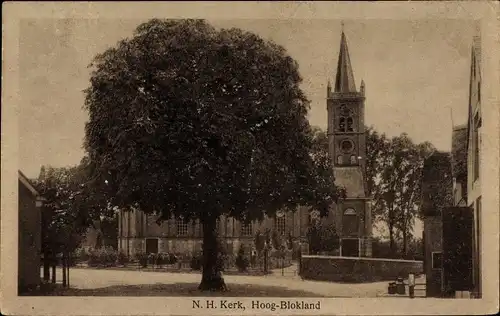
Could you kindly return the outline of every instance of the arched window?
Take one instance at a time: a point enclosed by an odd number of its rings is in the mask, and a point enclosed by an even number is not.
[[[340,154],[337,158],[337,164],[341,165],[342,163],[343,165],[343,158]]]
[[[346,122],[346,118],[344,117],[340,117],[339,120],[339,130],[341,131],[345,131]]]
[[[353,111],[350,109],[344,104],[340,107],[340,110],[338,130],[342,132],[350,132],[354,131],[354,128]]]
[[[351,215],[355,216],[357,215],[356,211],[352,208],[348,208],[344,211],[344,215]]]
[[[275,229],[277,233],[281,235],[285,235],[286,231],[286,216],[284,212],[277,212],[275,219]]]
[[[347,120],[347,131],[349,132],[353,132],[354,130],[353,123],[353,119],[352,117],[348,117]]]
[[[356,158],[356,156],[355,155],[351,155],[350,159],[350,163],[353,165],[357,163]]]

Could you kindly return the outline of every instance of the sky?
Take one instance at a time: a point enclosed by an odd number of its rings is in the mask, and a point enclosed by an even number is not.
[[[365,20],[343,21],[357,89],[363,79],[366,85],[366,123],[393,137],[405,131],[416,142],[429,141],[441,150],[450,150],[452,113],[454,124],[465,123],[467,115],[468,83],[470,59],[470,47],[475,25],[471,20],[435,20]],[[134,28],[144,20],[86,19],[31,19],[22,21],[20,27],[19,59],[21,103],[19,107],[19,168],[29,177],[37,177],[41,165],[64,166],[78,164],[83,154],[84,124],[88,116],[82,107],[84,98],[83,90],[89,85],[90,70],[88,66],[94,56],[113,46],[121,39],[132,36]],[[340,42],[341,20],[248,20],[240,19],[208,21],[216,27],[235,27],[254,32],[285,47],[290,55],[299,62],[299,70],[304,80],[302,87],[311,102],[310,123],[326,129],[326,87],[328,79],[333,81]]]
[[[366,85],[365,122],[391,137],[405,132],[416,142],[429,141],[440,150],[449,151],[451,146],[452,119],[455,125],[465,123],[467,118],[468,89],[472,38],[476,31],[476,23],[468,20],[367,20],[343,20],[357,89],[363,79]],[[19,84],[21,100],[19,107],[19,168],[29,177],[37,177],[41,165],[65,166],[78,164],[83,155],[84,125],[89,115],[83,110],[84,90],[89,85],[90,71],[89,65],[94,56],[113,46],[122,38],[131,37],[136,26],[146,20],[89,19],[24,19],[20,24],[19,57]],[[302,88],[311,102],[309,118],[311,124],[326,129],[326,88],[328,80],[334,80],[340,42],[341,21],[320,19],[314,20],[254,20],[237,19],[208,21],[216,27],[225,28],[235,27],[256,33],[283,46],[299,65],[299,71],[304,79]]]

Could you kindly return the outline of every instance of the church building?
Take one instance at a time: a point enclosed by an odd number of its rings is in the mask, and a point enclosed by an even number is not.
[[[366,135],[364,122],[365,88],[363,81],[358,92],[357,91],[351,66],[346,37],[342,30],[334,90],[328,83],[326,102],[328,115],[328,128],[329,150],[337,184],[346,188],[347,198],[340,203],[332,206],[329,216],[321,220],[334,225],[340,238],[340,255],[352,257],[371,256],[371,238],[372,234],[371,201],[366,192],[365,170],[366,148]],[[131,257],[138,253],[156,253],[160,252],[191,253],[201,250],[202,238],[201,223],[197,220],[189,222],[174,218],[157,225],[155,218],[146,215],[139,210],[133,211],[121,211],[119,215],[118,249]],[[296,243],[307,244],[307,232],[314,218],[307,207],[299,206],[295,212],[279,212],[274,218],[266,218],[261,222],[254,222],[247,225],[229,217],[221,216],[218,220],[217,230],[220,238],[226,241],[227,247],[237,253],[240,245],[245,244],[247,251],[252,249],[256,232],[264,232],[268,229],[274,230],[285,237],[291,235]]]
[[[343,186],[346,190],[347,199],[334,206],[333,216],[337,231],[341,233],[341,256],[363,256],[370,257],[372,253],[372,233],[371,198],[367,196],[366,179],[366,135],[364,118],[365,112],[365,84],[361,80],[360,89],[357,91],[350,59],[346,36],[342,30],[335,84],[333,91],[329,83],[327,89],[327,99],[329,152],[334,167],[335,181],[336,185]]]

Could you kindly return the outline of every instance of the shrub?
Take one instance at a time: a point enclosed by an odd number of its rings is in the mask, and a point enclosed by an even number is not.
[[[249,265],[248,259],[245,256],[244,249],[243,245],[241,245],[236,258],[235,262],[236,266],[240,272],[246,271]]]
[[[79,262],[87,262],[89,259],[90,258],[89,253],[85,248],[77,248],[74,252],[73,256],[74,256],[76,261]]]
[[[106,248],[92,249],[89,252],[89,256],[88,265],[91,266],[111,266],[116,264],[118,258],[118,254],[117,251],[109,247],[104,247]]]
[[[271,238],[272,247],[276,249],[280,249],[284,248],[284,243],[282,237],[277,231],[273,230],[272,233],[272,240]]]
[[[192,256],[190,265],[191,269],[196,271],[201,270],[202,264],[202,255],[200,254],[196,254],[196,253]]]
[[[144,268],[147,267],[148,263],[148,255],[145,253],[138,253],[137,255],[136,253],[136,258],[139,263],[140,266]]]
[[[156,259],[157,255],[155,253],[151,253],[147,255],[147,261],[149,265],[155,265],[156,263]]]
[[[224,255],[220,255],[218,262],[218,266],[221,271],[226,271],[224,270],[229,269],[235,266],[236,257],[232,254],[226,254]]]
[[[117,257],[117,263],[121,265],[124,265],[128,263],[129,259],[126,254],[122,252],[118,252]]]
[[[160,267],[166,264],[167,262],[166,254],[162,253],[157,253],[155,256],[155,264]]]
[[[168,253],[168,255],[167,264],[171,264],[170,265],[174,264],[178,262],[178,259],[176,255],[172,253]]]
[[[254,243],[256,251],[260,254],[264,249],[266,240],[266,236],[260,233],[262,232],[258,231],[257,231],[254,238]]]

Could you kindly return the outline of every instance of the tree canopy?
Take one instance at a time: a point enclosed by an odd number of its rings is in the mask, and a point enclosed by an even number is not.
[[[370,127],[367,131],[367,173],[368,194],[374,197],[372,212],[375,220],[386,224],[389,232],[390,248],[395,252],[395,239],[400,236],[403,240],[403,252],[406,252],[406,245],[412,233],[415,219],[421,216],[421,186],[424,161],[435,150],[431,143],[425,142],[418,144],[414,143],[408,135],[404,133],[393,138],[389,138]]]
[[[56,168],[49,166],[42,166],[38,179],[34,180],[34,185],[46,201],[43,206],[44,238],[42,245],[43,250],[54,254],[62,252],[71,252],[77,248],[85,236],[85,231],[97,221],[113,217],[115,211],[110,205],[105,191],[94,184],[89,176],[88,161],[85,157],[78,166]]]
[[[317,167],[310,155],[313,136],[306,115],[310,104],[299,86],[302,80],[297,64],[281,46],[239,29],[217,30],[202,20],[152,20],[139,26],[132,38],[124,40],[95,58],[90,87],[86,91],[85,106],[90,116],[86,129],[86,149],[98,175],[108,180],[117,205],[126,207],[136,205],[145,212],[158,212],[166,219],[172,214],[186,218],[226,213],[237,218],[262,218],[263,211],[271,215],[277,209],[292,208],[299,204],[311,204],[325,210],[336,197],[333,183],[326,183],[321,175],[325,170]]]
[[[331,204],[338,198],[330,163],[314,155],[314,135],[307,118],[309,102],[300,87],[301,79],[297,63],[281,46],[239,29],[216,29],[203,20],[154,20],[138,25],[133,37],[125,39],[95,58],[89,87],[86,91],[85,107],[90,114],[86,127],[85,148],[92,164],[93,176],[98,183],[107,182],[114,204],[125,208],[136,207],[147,213],[157,213],[162,220],[174,216],[186,219],[199,218],[203,223],[204,247],[214,239],[211,232],[219,215],[224,214],[246,221],[262,219],[265,214],[273,216],[277,210],[294,210],[297,205],[309,205],[326,214]],[[204,248],[205,253],[214,249]]]

